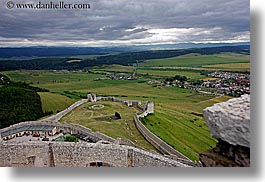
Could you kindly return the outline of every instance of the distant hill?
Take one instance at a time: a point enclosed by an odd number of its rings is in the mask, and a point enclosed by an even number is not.
[[[138,50],[164,50],[181,49],[199,48],[220,47],[229,46],[248,46],[251,44],[248,42],[244,42],[242,43],[185,43],[171,44],[167,44],[149,45],[143,45],[135,46],[135,49]]]
[[[105,54],[117,52],[118,53],[123,52],[122,49],[116,48],[106,48],[86,47],[27,47],[9,48],[5,47],[7,48],[0,48],[0,58],[22,57],[45,57],[62,56],[83,55],[103,55]]]
[[[248,45],[241,45],[239,46],[227,46],[217,47],[197,48],[186,49],[170,50],[161,50],[143,51],[139,52],[123,53],[115,55],[111,55],[101,56],[97,58],[97,61],[111,61],[116,63],[114,64],[119,64],[126,65],[127,62],[133,63],[137,61],[139,61],[151,59],[157,59],[174,57],[192,53],[202,54],[200,55],[216,54],[226,52],[240,53],[245,54],[249,54],[250,52],[250,46]]]
[[[149,45],[127,46],[105,47],[9,47],[0,47],[0,58],[24,57],[46,57],[65,56],[88,55],[101,55],[117,53],[122,53],[135,52],[155,50],[175,50],[179,49],[202,48],[216,47],[233,46],[249,46],[249,43],[214,43],[216,44],[210,43],[197,43],[199,44],[191,43],[181,43],[177,44],[169,44]]]
[[[135,63],[145,61],[143,60],[156,59],[167,58],[179,56],[192,53],[202,54],[202,55],[223,53],[224,52],[228,52],[246,54],[250,54],[250,45],[241,45],[239,46],[227,46],[219,47],[197,48],[188,49],[170,50],[157,50],[147,51],[133,52],[119,53],[108,55],[103,55],[92,58],[83,59],[82,61],[74,62],[68,61],[73,59],[73,57],[67,57],[69,56],[61,57],[51,57],[31,58],[23,60],[15,59],[9,58],[11,59],[0,59],[0,71],[9,70],[25,69],[30,70],[58,70],[62,69],[73,70],[82,69],[86,67],[91,67],[96,66],[117,64],[122,65],[131,65]]]

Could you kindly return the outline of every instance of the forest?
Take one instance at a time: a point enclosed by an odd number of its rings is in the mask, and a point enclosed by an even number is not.
[[[35,120],[45,115],[42,110],[41,101],[40,97],[36,91],[47,91],[49,90],[30,86],[28,84],[20,82],[13,82],[4,75],[0,74],[1,81],[0,84],[0,102],[1,100],[0,109],[0,129],[23,121],[30,121]]]

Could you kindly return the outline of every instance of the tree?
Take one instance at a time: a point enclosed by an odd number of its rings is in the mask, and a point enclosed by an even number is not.
[[[78,138],[76,136],[70,135],[68,135],[64,137],[64,141],[67,142],[78,142]]]

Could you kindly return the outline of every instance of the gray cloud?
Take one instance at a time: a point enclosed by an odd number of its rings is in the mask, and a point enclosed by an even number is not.
[[[20,46],[43,45],[72,45],[89,46],[108,45],[141,44],[174,43],[183,42],[228,42],[249,41],[249,33],[250,29],[249,24],[250,17],[249,8],[249,0],[147,0],[88,0],[64,0],[65,3],[90,3],[92,9],[84,10],[51,10],[9,9],[5,8],[7,0],[0,1],[0,46]],[[15,0],[13,1],[19,3],[34,2],[25,0]],[[42,0],[42,3],[51,1],[56,2],[55,0]]]

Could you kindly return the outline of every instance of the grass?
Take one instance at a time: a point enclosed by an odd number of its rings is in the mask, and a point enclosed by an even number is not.
[[[154,101],[155,105],[155,114],[146,118],[143,122],[152,132],[188,157],[194,160],[198,160],[198,153],[209,149],[215,146],[216,140],[210,136],[210,132],[202,116],[203,109],[216,103],[226,101],[232,97],[223,96],[215,98],[214,96],[204,95],[190,90],[173,87],[157,87],[147,84],[146,80],[133,80],[129,81],[123,80],[109,80],[103,79],[99,80],[98,78],[106,78],[105,75],[84,73],[80,72],[76,73],[64,73],[49,71],[9,71],[3,73],[15,81],[24,81],[30,83],[34,86],[45,88],[57,94],[47,93],[47,96],[42,96],[42,100],[46,100],[46,104],[43,104],[47,111],[51,108],[56,112],[59,106],[68,107],[64,99],[70,99],[70,101],[78,100],[80,95],[85,96],[88,92],[92,92],[98,95],[112,95],[121,98],[125,96],[129,100]],[[148,60],[139,64],[136,71],[142,75],[147,74],[159,77],[182,75],[190,78],[207,80],[211,78],[200,75],[200,70],[209,70],[222,69],[227,70],[231,69],[236,70],[241,70],[249,65],[249,56],[245,55],[225,53],[227,54],[209,55],[188,55],[166,59]],[[68,115],[63,118],[62,121],[74,122],[88,127],[95,131],[99,131],[115,138],[120,137],[131,139],[135,143],[148,149],[154,149],[149,144],[136,129],[132,119],[137,110],[134,108],[126,108],[121,105],[113,105],[109,102],[104,104],[105,106],[104,110],[92,111],[84,108],[89,105],[80,106]],[[114,65],[94,68],[99,73],[105,73],[109,71],[132,73],[134,67]],[[122,114],[122,120],[108,121],[110,120],[100,121],[94,119],[98,116],[101,117],[113,114],[115,110]],[[128,122],[128,126],[126,125],[125,118]],[[57,95],[61,94],[65,96]]]
[[[125,104],[116,102],[106,101],[96,102],[97,105],[100,104],[104,105],[104,108],[100,109],[92,109],[93,103],[87,103],[75,109],[67,115],[60,120],[60,122],[66,122],[79,124],[90,128],[94,131],[98,131],[114,138],[127,138],[129,139],[139,146],[144,148],[148,150],[156,150],[151,144],[147,142],[139,132],[136,127],[134,123],[133,118],[136,114],[140,112],[137,108],[131,107],[127,107]],[[115,112],[118,112],[121,116],[122,119],[116,120],[111,119]]]
[[[209,137],[209,133],[207,127],[205,123],[202,119],[195,116],[188,115],[184,113],[167,109],[162,110],[157,112],[153,115],[147,117],[144,121],[146,127],[162,139],[189,158],[198,161],[198,153],[202,151],[206,150],[215,146],[216,142],[215,140]],[[171,111],[170,115],[167,111]],[[163,113],[167,112],[167,114]]]
[[[250,71],[250,63],[232,63],[228,64],[221,64],[209,65],[203,67],[210,68],[219,69],[234,70]]]
[[[98,78],[103,77],[103,75],[90,74],[84,73],[78,73],[80,72],[75,73],[71,72],[67,73],[63,72],[48,71],[38,70],[20,70],[16,71],[8,71],[2,72],[9,77],[14,81],[24,81],[28,83],[30,83],[36,86],[40,85],[40,86],[44,85],[48,85],[51,87],[55,87],[58,85],[70,85],[73,83],[79,83],[79,85],[82,85],[82,83],[90,82],[92,80]]]
[[[155,68],[157,69],[145,69],[137,70],[137,73],[146,74],[159,77],[172,77],[178,75],[185,76],[192,79],[203,79],[207,77],[203,75],[202,75],[198,72],[191,71],[175,70],[169,70],[159,69]]]
[[[221,64],[230,63],[249,63],[250,59],[249,55],[233,54],[217,54],[213,55],[194,55],[186,56],[188,55],[164,59],[149,60],[145,61],[142,63],[140,63],[140,67],[163,67],[172,66],[179,67],[177,66],[184,67],[192,67],[190,68],[197,67],[201,67],[207,65]]]
[[[95,70],[103,70],[111,72],[128,72],[132,73],[134,71],[134,67],[130,66],[114,65],[105,65],[107,66],[98,67],[100,68],[95,68]]]
[[[52,93],[46,92],[39,92],[38,94],[40,95],[42,104],[42,108],[44,112],[48,112],[52,111],[54,113],[58,113],[56,112],[61,111],[65,109],[75,102],[76,101],[65,96]]]

